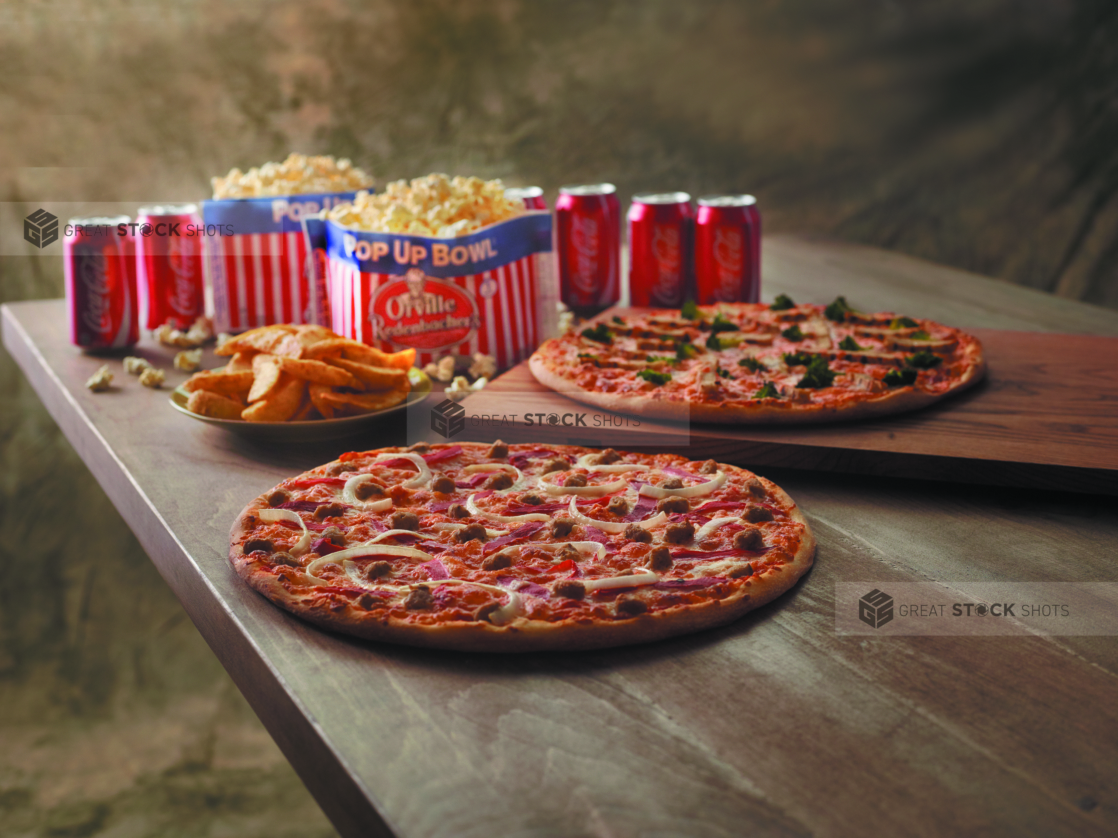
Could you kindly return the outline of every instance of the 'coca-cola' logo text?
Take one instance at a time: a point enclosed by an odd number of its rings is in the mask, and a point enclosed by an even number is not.
[[[81,312],[81,319],[85,326],[98,335],[110,335],[114,332],[111,307],[115,279],[109,272],[107,260],[103,252],[94,250],[80,255],[78,259],[78,281],[84,290],[84,305]]]
[[[713,254],[715,266],[716,292],[719,299],[729,301],[737,300],[741,290],[744,262],[743,234],[741,230],[731,227],[719,227],[715,229],[713,245]]]
[[[597,292],[597,279],[601,246],[598,220],[591,217],[574,215],[571,219],[570,242],[574,257],[570,272],[571,280],[576,290],[582,294],[591,295]]]
[[[683,257],[680,230],[678,226],[657,224],[653,227],[652,248],[652,255],[657,268],[656,281],[652,290],[652,296],[655,304],[677,306],[682,301],[683,281],[682,273]]]

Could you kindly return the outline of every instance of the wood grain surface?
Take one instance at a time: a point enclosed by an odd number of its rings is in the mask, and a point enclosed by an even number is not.
[[[225,559],[228,528],[243,503],[284,478],[351,449],[403,443],[402,422],[342,444],[278,448],[256,445],[180,415],[167,405],[167,393],[143,389],[120,371],[118,361],[82,355],[67,344],[63,302],[20,303],[3,309],[3,340],[212,647],[340,832],[348,836],[495,836],[984,835],[1103,836],[1118,833],[1118,640],[1112,637],[850,637],[834,632],[834,583],[841,581],[1114,581],[1113,547],[1118,535],[1113,499],[1033,488],[1021,490],[773,469],[765,470],[802,506],[820,542],[817,565],[788,595],[726,628],[643,647],[590,653],[505,657],[434,652],[370,644],[322,633],[274,608],[236,579]],[[833,258],[850,273],[862,258],[867,272],[894,259],[868,250],[786,239],[767,251],[766,291],[793,293]],[[1042,303],[1020,289],[968,278],[967,292],[1022,316],[965,325],[1076,330],[1075,311],[1060,304],[1047,320]],[[878,282],[904,309],[944,295],[933,286],[905,289],[905,276],[937,271],[904,259],[895,290],[883,274]],[[104,361],[116,367],[121,388],[92,395],[81,384]],[[864,306],[870,289],[850,277],[842,290]],[[166,367],[172,353],[144,342],[139,353]],[[1092,330],[1096,311],[1083,306],[1079,327]]]
[[[508,441],[529,440],[568,442],[583,436],[590,442],[674,451],[750,466],[771,466],[1019,486],[1042,484],[1068,491],[1118,493],[1118,337],[1008,331],[971,328],[983,344],[989,368],[985,380],[969,390],[921,410],[875,420],[799,427],[666,424],[650,420],[612,426],[594,416],[585,433],[559,425],[477,425]],[[605,411],[572,400],[538,383],[524,362],[464,402],[470,415],[567,414],[580,411],[606,415]]]

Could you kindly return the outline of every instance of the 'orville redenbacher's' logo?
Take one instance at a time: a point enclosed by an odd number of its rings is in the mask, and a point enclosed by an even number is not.
[[[859,600],[859,620],[875,628],[880,628],[893,619],[894,601],[891,596],[875,588]]]
[[[40,208],[25,218],[24,229],[24,237],[26,241],[41,249],[49,245],[58,239],[58,217]]]
[[[376,337],[400,346],[427,351],[432,351],[456,345],[470,338],[480,325],[479,308],[472,294],[467,290],[448,281],[427,276],[418,268],[410,268],[404,277],[390,281],[377,290],[371,301],[368,314]]]
[[[434,408],[431,413],[431,427],[433,431],[448,439],[465,429],[465,408],[450,399],[446,399]]]

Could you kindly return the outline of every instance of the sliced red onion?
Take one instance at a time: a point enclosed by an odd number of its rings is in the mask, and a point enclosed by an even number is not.
[[[652,498],[641,496],[630,511],[622,520],[626,522],[633,522],[642,520],[648,516],[654,509],[656,504],[656,500]]]
[[[547,522],[550,518],[544,514],[535,512],[522,515],[506,516],[484,511],[476,506],[476,499],[484,495],[481,493],[474,493],[467,499],[466,508],[472,515],[504,523],[517,523],[529,521],[540,521]],[[487,492],[486,495],[490,495],[494,492]]]
[[[428,572],[431,581],[439,581],[451,578],[450,575],[444,564],[438,559],[433,559],[421,565],[422,568]]]
[[[332,477],[319,477],[315,478],[305,478],[294,480],[287,484],[292,488],[309,488],[318,485],[322,485],[343,486],[346,481],[344,478]]]
[[[599,544],[609,544],[609,536],[596,527],[595,527],[588,524],[582,528],[586,531],[586,541],[595,541]]]
[[[668,466],[660,469],[661,472],[667,474],[678,477],[683,478],[700,480],[704,479],[699,475],[676,467]]]
[[[433,541],[422,541],[417,545],[428,552],[441,552],[446,550],[447,546],[439,542]]]
[[[524,505],[513,507],[508,510],[508,514],[513,515],[529,513],[535,512],[547,514],[567,509],[569,504],[567,503],[547,503],[536,505]],[[584,506],[602,505],[608,503],[610,499],[606,497],[600,498],[583,498],[576,501],[577,506]]]
[[[433,512],[445,512],[454,504],[460,502],[452,500],[450,501],[432,501],[427,504],[428,511]]]
[[[531,459],[538,459],[544,457],[564,459],[569,462],[569,457],[549,449],[534,449],[529,451],[515,453],[509,456],[509,462],[516,467],[523,469]]]
[[[695,509],[694,512],[709,512],[732,509],[741,509],[745,504],[741,501],[708,501]]]
[[[488,475],[483,473],[481,474],[475,474],[464,480],[455,481],[456,488],[463,489],[471,489],[475,488],[486,480]]]
[[[500,576],[497,580],[500,585],[518,593],[531,595],[545,600],[549,599],[551,595],[548,589],[536,583],[524,580],[519,580],[511,576]]]
[[[710,560],[730,557],[751,556],[760,556],[772,549],[770,545],[761,550],[739,550],[733,549],[710,551],[683,549],[671,552],[673,560]]]
[[[274,508],[308,512],[312,512],[322,505],[323,501],[314,501],[304,500],[302,501],[289,501],[281,504]]]
[[[496,551],[509,544],[524,540],[543,528],[546,524],[538,522],[524,523],[508,534],[494,539],[486,543],[484,549],[484,553],[487,554]]]
[[[452,458],[462,453],[462,446],[454,445],[449,447],[423,455],[423,459],[428,463],[439,462]]]
[[[701,577],[696,579],[662,580],[654,584],[652,587],[661,590],[682,590],[706,587],[723,583],[729,581],[723,577]]]
[[[339,552],[345,548],[333,544],[328,538],[319,538],[312,543],[310,552],[316,553],[320,556],[324,556]]]

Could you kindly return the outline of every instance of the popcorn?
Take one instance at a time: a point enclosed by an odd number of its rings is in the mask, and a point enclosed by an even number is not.
[[[141,375],[145,369],[151,369],[151,364],[144,358],[134,356],[124,357],[123,364],[125,372],[130,375]]]
[[[468,374],[475,379],[479,379],[483,378],[488,379],[496,375],[497,369],[496,359],[492,356],[481,353],[476,353],[473,357],[473,361],[468,370]]]
[[[436,369],[433,377],[440,381],[445,382],[451,381],[454,376],[455,370],[455,359],[451,356],[445,356],[438,361],[436,365]]]
[[[148,366],[148,368],[143,370],[139,379],[141,385],[154,389],[158,389],[164,382],[165,378],[165,374],[163,370]]]
[[[383,193],[375,194],[360,190],[351,203],[341,204],[329,211],[328,217],[340,224],[360,230],[451,238],[473,232],[486,226],[516,217],[526,212],[522,201],[506,199],[504,184],[499,180],[483,181],[476,177],[448,177],[443,174],[432,174],[410,181],[401,180],[389,184]]]
[[[186,372],[193,372],[197,370],[201,364],[202,350],[199,349],[181,351],[176,354],[173,362],[175,369]]]
[[[559,313],[558,322],[558,326],[560,334],[564,334],[573,330],[575,326],[575,314],[563,303],[558,301],[557,306]]]
[[[110,371],[108,365],[102,365],[87,381],[85,386],[90,390],[94,392],[101,392],[109,389],[114,376]]]
[[[225,178],[217,177],[211,179],[214,199],[250,198],[315,193],[349,192],[372,187],[374,179],[345,158],[336,160],[331,156],[313,156],[291,153],[283,163],[270,162],[243,173],[237,168],[232,169]]]
[[[153,331],[153,336],[164,345],[189,349],[198,347],[214,338],[212,321],[207,317],[199,317],[186,333],[172,327],[170,322],[163,324]]]
[[[196,346],[205,343],[214,338],[213,324],[211,318],[204,316],[198,317],[186,333],[187,339],[193,341]]]
[[[488,382],[486,378],[480,378],[471,385],[465,376],[456,376],[453,381],[451,386],[444,389],[444,393],[452,400],[456,402],[462,400],[467,396],[483,388]]]

